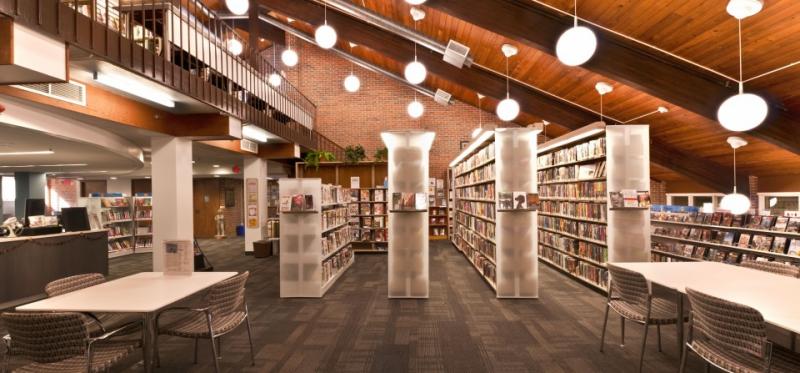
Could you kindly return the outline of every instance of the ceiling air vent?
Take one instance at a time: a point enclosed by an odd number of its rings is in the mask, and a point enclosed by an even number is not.
[[[445,50],[443,60],[446,62],[461,69],[469,54],[470,48],[453,40],[450,40]]]
[[[452,96],[451,94],[441,89],[437,89],[434,96],[434,101],[440,104],[441,105],[446,106],[450,104],[450,99],[451,101]]]
[[[245,139],[241,139],[240,142],[240,149],[251,153],[258,154],[259,150],[258,145],[256,142],[249,140]]]
[[[52,98],[80,105],[85,106],[86,104],[86,88],[83,84],[70,81],[66,83],[29,84],[14,85],[14,87],[31,92],[43,95]]]

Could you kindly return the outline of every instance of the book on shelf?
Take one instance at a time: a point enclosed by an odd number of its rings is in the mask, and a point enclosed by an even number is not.
[[[787,251],[787,255],[794,256],[800,256],[800,239],[792,239],[790,243]]]
[[[739,238],[738,245],[740,247],[746,248],[749,247],[751,235],[750,234],[744,233],[742,233]]]
[[[785,231],[787,232],[798,233],[800,230],[800,218],[798,217],[790,217],[787,222],[787,225]]]
[[[782,236],[778,236],[774,238],[772,245],[771,251],[776,253],[780,253],[782,254],[786,252],[786,248],[787,238]]]
[[[782,216],[778,216],[775,220],[775,224],[774,225],[771,229],[775,231],[784,231],[786,230],[789,218],[787,217]]]
[[[373,213],[376,215],[382,215],[386,213],[385,210],[384,204],[374,204],[373,207]]]
[[[513,193],[507,192],[501,192],[499,193],[498,194],[498,208],[501,209],[513,209]]]
[[[772,244],[772,236],[771,236],[757,234],[753,236],[752,241],[752,248],[756,250],[763,251],[770,251]]]
[[[374,201],[378,202],[382,202],[385,201],[384,194],[385,196],[385,190],[383,189],[375,189],[373,192]]]

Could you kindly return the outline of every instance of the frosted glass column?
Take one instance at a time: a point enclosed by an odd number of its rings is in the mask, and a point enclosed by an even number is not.
[[[498,298],[538,298],[538,254],[536,248],[538,240],[538,226],[537,213],[532,206],[527,210],[497,210],[496,219],[496,256],[497,264],[496,287]],[[537,181],[537,135],[541,130],[530,128],[503,128],[495,130],[495,185],[496,193],[505,193],[522,192],[526,194],[538,194]]]
[[[314,209],[307,211],[280,212],[280,233],[281,251],[279,256],[280,262],[280,294],[281,298],[290,297],[321,297],[322,279],[321,246],[322,229],[321,224],[321,179],[316,178],[294,179],[283,178],[278,180],[279,186],[279,195],[282,197],[298,195],[311,195],[314,202]]]
[[[388,298],[429,298],[429,268],[428,209],[417,211],[395,211],[392,207],[392,200],[395,193],[427,193],[429,176],[429,152],[435,136],[434,132],[416,131],[381,132],[381,137],[388,150],[388,193],[389,207],[388,234]],[[429,200],[426,194],[425,201]]]

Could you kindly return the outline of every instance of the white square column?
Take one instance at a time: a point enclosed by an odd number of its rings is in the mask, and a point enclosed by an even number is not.
[[[267,160],[258,157],[250,156],[245,156],[244,161],[244,199],[245,209],[244,213],[245,237],[245,252],[253,252],[253,242],[263,239],[262,230],[268,216],[267,201],[267,177],[268,173],[267,164]],[[253,201],[251,196],[252,191],[247,188],[253,188],[253,184],[257,187],[255,193],[255,201]]]
[[[152,154],[151,162],[152,176],[153,214],[153,271],[159,271],[163,270],[163,240],[194,240],[193,221],[194,214],[193,204],[192,141],[184,138],[166,137],[156,137],[151,140]]]

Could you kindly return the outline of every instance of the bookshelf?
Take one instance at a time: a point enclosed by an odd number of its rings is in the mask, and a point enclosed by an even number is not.
[[[429,298],[429,251],[428,228],[428,210],[399,211],[390,207],[388,225],[388,298]],[[435,133],[422,131],[391,131],[381,133],[381,137],[388,150],[388,191],[387,196],[393,203],[395,194],[410,193],[427,193],[429,178],[429,155],[431,146],[435,137]]]
[[[350,211],[350,220],[353,231],[353,251],[356,253],[387,253],[388,247],[388,209],[387,188],[350,188],[351,198],[349,207]]]
[[[429,207],[429,240],[444,240],[448,239],[449,216],[448,212],[447,195],[443,179],[432,178],[429,180],[428,193],[429,199],[428,203]]]
[[[537,195],[536,162],[536,136],[539,130],[531,128],[506,128],[485,132],[469,145],[450,165],[451,184],[453,185],[454,211],[452,242],[493,290],[498,298],[538,298],[538,267],[536,247],[537,235],[536,205],[517,209],[507,206],[511,199],[505,196],[502,205],[500,200],[503,195],[523,194],[527,197]]]
[[[541,144],[537,161],[540,199],[538,248],[539,260],[580,282],[601,292],[607,291],[608,277],[607,262],[634,262],[650,260],[650,216],[648,207],[611,207],[609,195],[628,189],[649,197],[649,127],[645,125],[626,125],[606,126],[600,121]]]
[[[135,243],[134,252],[139,253],[153,252],[153,228],[152,219],[153,215],[152,208],[152,196],[133,196],[134,214],[133,216],[135,233],[134,240]]]
[[[704,213],[700,212],[660,211],[654,206],[651,216],[651,240],[651,261],[716,261],[732,264],[738,264],[745,260],[764,260],[782,262],[800,267],[800,219],[776,216],[746,215],[734,216],[726,212]]]
[[[109,235],[108,242],[108,248],[109,258],[117,257],[127,255],[134,253],[134,242],[135,234],[132,210],[131,198],[122,196],[105,196],[101,197],[88,197],[83,202],[87,209],[90,219],[90,224],[93,229],[106,229]]]
[[[280,263],[280,294],[282,298],[293,297],[322,297],[350,267],[355,260],[351,249],[352,233],[348,220],[349,191],[339,186],[324,184],[317,178],[288,179],[283,178],[278,181],[280,198],[279,207],[281,252],[279,257]],[[301,202],[297,204],[293,202],[298,195]]]

